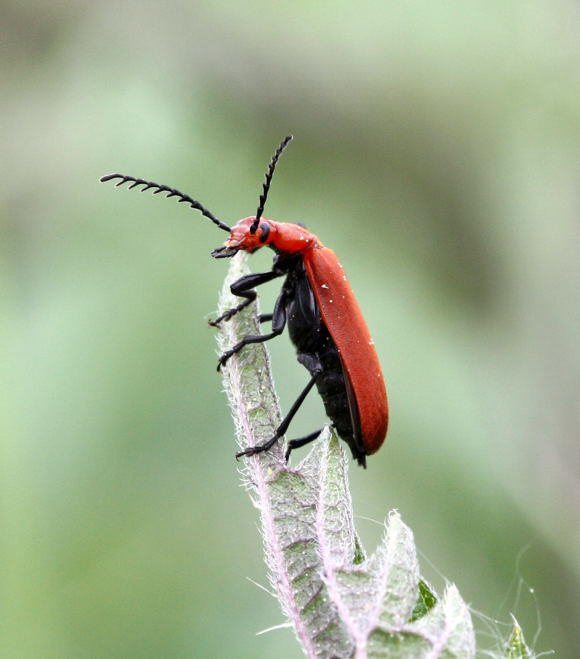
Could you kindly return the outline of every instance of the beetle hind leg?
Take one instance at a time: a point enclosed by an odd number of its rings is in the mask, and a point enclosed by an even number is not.
[[[264,443],[254,446],[249,447],[242,451],[236,453],[236,458],[247,456],[251,456],[269,450],[286,432],[293,418],[314,385],[320,373],[317,372],[312,375],[311,379],[292,406],[288,413],[276,431],[273,437]],[[318,433],[310,438],[308,441],[312,441]]]
[[[295,449],[303,446],[317,439],[320,434],[324,428],[321,428],[306,436],[301,438],[294,439],[289,441],[287,445],[287,449],[285,455],[285,461],[288,462],[291,452]]]

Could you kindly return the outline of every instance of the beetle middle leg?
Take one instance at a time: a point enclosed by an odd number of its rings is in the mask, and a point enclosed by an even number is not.
[[[290,410],[276,431],[273,437],[262,444],[250,447],[240,452],[236,453],[236,459],[245,456],[251,456],[269,450],[286,432],[293,418],[302,404],[315,383],[321,372],[317,372],[312,375],[311,379],[292,406]],[[313,436],[307,441],[312,441],[319,432]]]
[[[217,369],[218,371],[225,365],[229,358],[238,352],[247,345],[252,344],[265,342],[281,334],[285,328],[286,322],[286,292],[283,290],[276,302],[273,314],[271,314],[272,326],[272,330],[269,334],[261,335],[249,335],[245,337],[238,343],[224,353],[219,359]],[[269,319],[267,314],[265,319]]]

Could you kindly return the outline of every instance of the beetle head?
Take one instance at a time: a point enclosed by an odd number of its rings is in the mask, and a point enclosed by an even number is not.
[[[270,235],[272,227],[272,223],[265,219],[260,220],[256,230],[252,232],[255,222],[255,215],[241,220],[231,228],[230,236],[223,246],[216,248],[212,253],[213,258],[224,258],[233,256],[240,250],[252,252],[272,241]]]

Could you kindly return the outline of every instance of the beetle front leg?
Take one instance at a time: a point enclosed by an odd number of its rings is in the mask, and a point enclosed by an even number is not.
[[[214,320],[207,321],[209,325],[215,327],[219,327],[221,322],[230,320],[234,315],[241,311],[255,300],[257,296],[256,290],[251,290],[246,292],[236,294],[242,297],[247,298],[242,303],[228,310]]]
[[[285,274],[277,270],[273,270],[265,273],[254,273],[242,277],[230,286],[232,294],[246,299],[238,305],[228,310],[213,321],[208,321],[211,326],[218,327],[221,322],[229,320],[235,315],[244,309],[256,299],[257,295],[255,288]]]

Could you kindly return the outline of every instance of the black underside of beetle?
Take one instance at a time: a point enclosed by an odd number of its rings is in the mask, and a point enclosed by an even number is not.
[[[296,348],[298,361],[314,376],[318,373],[316,384],[327,414],[333,423],[339,436],[348,444],[354,457],[361,465],[365,465],[365,454],[360,437],[360,426],[357,406],[342,365],[337,347],[321,317],[319,308],[306,273],[302,258],[298,256],[287,259],[281,258],[274,264],[288,269],[281,295],[284,299],[289,336]]]

